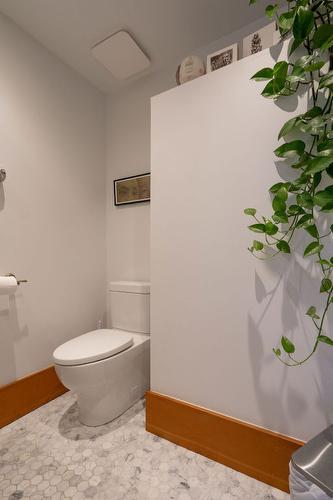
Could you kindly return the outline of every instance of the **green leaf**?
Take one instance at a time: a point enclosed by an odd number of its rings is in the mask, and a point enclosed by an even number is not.
[[[295,352],[295,347],[293,343],[286,337],[284,336],[282,336],[281,340],[281,344],[283,348],[283,349],[286,353],[291,354]]]
[[[288,192],[285,186],[283,186],[277,191],[276,196],[282,200],[285,201],[288,199]]]
[[[289,120],[284,124],[279,133],[278,138],[279,139],[286,136],[286,135],[294,130],[295,130],[297,124],[299,120],[299,117],[294,117]]]
[[[269,191],[272,193],[276,193],[280,188],[284,186],[284,183],[280,182],[278,183],[277,183],[273,185],[269,188]]]
[[[281,350],[278,348],[274,349],[273,347],[273,351],[276,356],[279,357],[281,356]]]
[[[333,141],[331,140],[324,140],[317,145],[317,151],[320,156],[333,156]]]
[[[306,315],[307,315],[314,319],[318,319],[321,318],[317,315],[315,306],[311,306],[306,313]]]
[[[311,72],[318,71],[325,65],[325,61],[319,60],[317,61],[312,63],[306,66],[305,66],[304,70],[308,72]]]
[[[265,225],[265,232],[266,234],[271,236],[276,234],[278,231],[278,227],[274,224],[272,222],[268,221]]]
[[[318,27],[313,37],[313,46],[318,49],[325,50],[332,46],[333,44],[333,25],[329,24],[323,24]]]
[[[328,156],[326,157],[317,157],[312,160],[310,160],[309,165],[306,171],[309,174],[313,174],[327,169],[333,162],[333,156]]]
[[[278,79],[285,80],[288,72],[288,62],[284,61],[280,61],[275,64],[273,69],[274,77],[274,78]]]
[[[249,0],[249,5],[252,5],[256,3],[258,1],[256,0]]]
[[[305,192],[304,193],[298,194],[296,198],[297,200],[297,204],[301,206],[302,207],[310,209],[313,207],[313,199],[311,195],[309,193]]]
[[[305,214],[300,218],[295,227],[298,228],[305,227],[309,225],[311,225],[312,219],[313,219],[312,214]]]
[[[325,265],[329,267],[333,267],[333,264],[329,261],[326,259],[319,259],[317,262],[317,263]]]
[[[316,56],[313,54],[309,54],[311,55],[305,55],[296,60],[295,65],[295,66],[303,68],[303,69],[308,65],[314,61]]]
[[[277,223],[288,223],[288,217],[286,213],[284,212],[278,212],[280,211],[276,212],[272,215],[272,219]]]
[[[320,183],[322,178],[322,173],[320,172],[316,172],[318,173],[314,174],[313,179],[313,188],[316,189]]]
[[[318,116],[322,115],[323,111],[321,107],[317,106],[314,106],[304,114],[302,115],[302,119],[305,120],[310,120]]]
[[[327,204],[331,202],[333,202],[333,194],[330,190],[326,190],[325,188],[325,190],[317,192],[314,197],[314,201],[315,205],[317,205],[321,207],[323,207]]]
[[[330,202],[326,204],[321,208],[321,212],[332,212],[333,210],[333,202]]]
[[[331,165],[326,169],[326,173],[332,178],[333,178],[333,164]]]
[[[324,335],[320,335],[319,337],[318,335],[318,341],[322,342],[331,346],[333,346],[333,339],[332,339],[329,337]]]
[[[281,239],[276,245],[277,248],[284,253],[286,253],[290,254],[290,247],[288,243],[286,241],[282,240]]]
[[[278,24],[282,31],[288,31],[292,28],[294,20],[295,15],[294,11],[290,11],[284,13],[279,16]]]
[[[247,227],[254,232],[261,233],[265,233],[265,224],[254,224]]]
[[[262,95],[267,98],[271,98],[274,99],[278,97],[284,88],[285,84],[285,80],[275,78],[270,81],[269,81],[262,92]]]
[[[274,212],[285,212],[286,208],[286,204],[284,200],[277,195],[273,198],[272,205]]]
[[[303,208],[298,205],[290,205],[287,211],[289,215],[297,215],[304,214],[305,212]]]
[[[328,292],[332,287],[332,281],[328,278],[323,278],[321,282],[320,293]]]
[[[287,158],[292,157],[296,155],[301,156],[304,152],[305,148],[305,144],[303,141],[299,140],[295,140],[284,144],[280,146],[274,151],[277,157]]]
[[[312,237],[317,238],[319,237],[319,234],[316,225],[312,224],[314,225],[310,225],[306,227],[305,228],[305,229]]]
[[[295,40],[293,42],[291,48],[289,52],[289,55],[292,55],[298,47],[302,44],[302,40],[293,39]]]
[[[293,25],[293,33],[295,40],[303,42],[307,36],[311,33],[314,25],[314,14],[310,9],[306,7],[300,6],[297,11]]]
[[[273,69],[269,68],[263,68],[252,76],[251,79],[258,81],[269,80],[273,78]]]
[[[258,251],[262,250],[264,247],[263,243],[257,240],[254,240],[253,243],[253,248]]]
[[[321,245],[317,242],[312,242],[305,248],[304,252],[304,256],[309,256],[318,253],[322,250],[323,246],[324,245]]]
[[[268,5],[265,10],[266,16],[271,19],[274,17],[278,7],[276,3],[275,5]]]
[[[333,84],[333,71],[329,71],[327,74],[320,78],[319,83],[319,88],[328,88],[332,86]]]
[[[257,211],[255,208],[248,208],[244,209],[244,214],[251,216],[255,216],[255,215]]]

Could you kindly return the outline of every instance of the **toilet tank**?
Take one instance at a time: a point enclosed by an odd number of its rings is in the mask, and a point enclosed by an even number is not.
[[[117,281],[109,283],[109,302],[111,326],[113,328],[134,332],[145,333],[150,333],[150,283],[146,282],[130,281]]]

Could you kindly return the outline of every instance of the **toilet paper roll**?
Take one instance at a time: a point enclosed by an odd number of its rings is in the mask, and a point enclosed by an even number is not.
[[[15,276],[0,276],[0,295],[13,294],[15,293],[18,285]]]

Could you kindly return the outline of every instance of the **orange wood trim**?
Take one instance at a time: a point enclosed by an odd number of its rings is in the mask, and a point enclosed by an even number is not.
[[[37,408],[63,394],[67,391],[58,378],[55,371],[54,367],[50,367],[27,376],[7,385],[0,387],[0,428]]]
[[[292,453],[305,443],[302,442],[206,409],[150,391],[146,393],[146,430],[150,432],[248,475],[254,478],[289,493],[288,482],[288,466]]]

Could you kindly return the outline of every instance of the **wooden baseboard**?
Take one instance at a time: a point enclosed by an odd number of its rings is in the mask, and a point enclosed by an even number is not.
[[[146,395],[146,430],[181,446],[198,453],[284,491],[288,492],[288,466],[291,456],[303,443],[294,439],[264,429],[179,400],[150,391]]]
[[[61,383],[56,374],[54,367],[50,367],[32,374],[0,388],[0,428],[19,418],[55,398],[65,393],[67,390]]]

